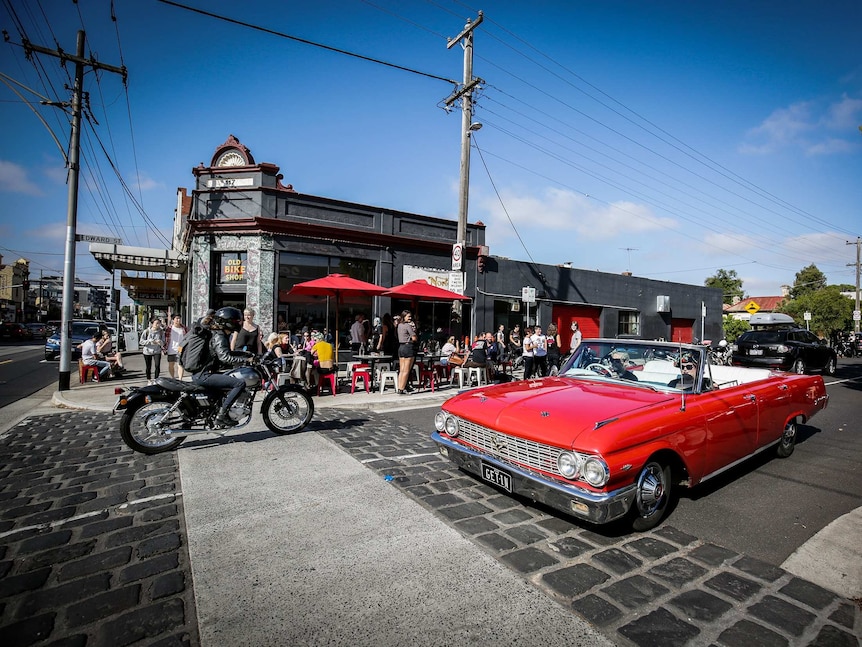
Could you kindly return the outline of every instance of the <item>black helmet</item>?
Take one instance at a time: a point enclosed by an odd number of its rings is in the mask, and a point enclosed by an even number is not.
[[[220,328],[229,332],[233,332],[237,331],[242,327],[243,317],[242,313],[239,309],[232,307],[223,307],[216,311],[214,315],[214,321]]]

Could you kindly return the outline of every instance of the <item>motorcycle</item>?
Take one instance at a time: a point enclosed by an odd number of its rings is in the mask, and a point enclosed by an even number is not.
[[[705,340],[701,343],[708,347],[708,360],[711,365],[720,365],[731,366],[732,347],[723,339],[718,342],[714,343],[709,340]]]
[[[216,420],[225,392],[168,377],[159,377],[154,384],[120,392],[113,411],[123,413],[120,425],[121,436],[127,447],[145,454],[156,454],[176,449],[190,434],[216,434],[221,436],[246,426],[250,422],[255,399],[259,391],[265,392],[260,411],[267,427],[276,434],[283,435],[298,432],[308,425],[314,414],[313,400],[302,386],[293,384],[276,386],[276,374],[273,363],[262,363],[253,359],[250,365],[233,368],[225,373],[245,381],[245,388],[229,409],[228,416],[238,424],[234,426],[220,426]]]

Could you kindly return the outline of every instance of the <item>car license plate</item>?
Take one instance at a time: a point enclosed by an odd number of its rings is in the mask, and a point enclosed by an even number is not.
[[[750,349],[749,351],[749,355],[754,356],[759,356],[763,355],[763,350],[761,349]]]
[[[481,464],[481,474],[483,479],[503,489],[508,492],[512,492],[511,478],[510,474],[493,466],[483,462]]]

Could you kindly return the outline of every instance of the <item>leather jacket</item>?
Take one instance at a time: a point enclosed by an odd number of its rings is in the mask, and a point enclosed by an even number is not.
[[[211,359],[209,365],[201,372],[217,372],[223,369],[247,364],[248,359],[254,354],[244,351],[233,351],[230,349],[229,336],[221,330],[212,329],[210,341],[210,351]]]

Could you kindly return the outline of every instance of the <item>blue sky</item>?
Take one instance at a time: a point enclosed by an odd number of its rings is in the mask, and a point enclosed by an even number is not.
[[[274,163],[299,192],[457,220],[461,116],[440,107],[454,86],[433,76],[461,81],[463,51],[445,46],[481,8],[486,18],[475,31],[474,74],[486,82],[476,101],[474,120],[482,123],[472,150],[469,221],[485,223],[491,254],[522,259],[700,285],[720,268],[737,271],[749,296],[777,294],[804,267],[814,262],[833,283],[854,283],[855,240],[862,232],[862,59],[858,33],[862,1],[780,2],[495,1],[484,5],[454,0],[251,0],[244,2],[185,0],[183,4],[425,73],[402,71],[219,20],[153,0],[116,0],[114,24],[109,0],[3,0],[0,21],[14,43],[21,42],[20,26],[32,43],[74,51],[76,30],[87,31],[88,52],[104,63],[128,67],[128,89],[114,73],[86,74],[94,120],[85,127],[78,232],[123,238],[125,244],[160,247],[169,238],[178,187],[194,188],[192,170],[232,133],[250,148],[257,161]],[[34,274],[62,272],[67,198],[63,158],[47,129],[6,84],[0,84],[3,136],[0,148],[0,251],[6,263],[24,255]],[[34,66],[17,46],[0,42],[0,73],[54,101],[68,100],[67,79],[56,59],[39,54]],[[68,146],[68,119],[59,108],[39,106],[37,96],[12,83],[45,119],[64,148]],[[77,276],[102,285],[110,278],[78,243]],[[124,196],[112,163],[135,198]]]

